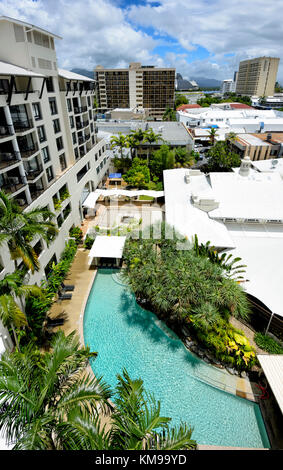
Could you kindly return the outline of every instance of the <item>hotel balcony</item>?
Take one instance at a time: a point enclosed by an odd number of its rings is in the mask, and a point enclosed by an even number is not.
[[[21,155],[23,159],[31,157],[34,154],[39,151],[39,148],[37,144],[33,144],[28,146],[20,146],[20,149]]]
[[[87,112],[87,106],[82,106],[84,107],[74,107],[74,114],[80,114],[86,112]]]
[[[30,193],[32,200],[33,201],[39,197],[44,192],[44,188],[42,184],[38,186],[34,185],[29,185]]]
[[[37,164],[37,167],[33,168],[30,168],[26,169],[26,175],[28,182],[31,181],[35,180],[43,171],[43,167],[42,164]]]
[[[0,139],[1,139],[12,136],[14,135],[13,126],[4,124],[0,124]]]
[[[5,175],[2,182],[1,189],[10,194],[13,194],[17,192],[24,187],[27,183],[25,178],[20,175],[13,175],[11,176]]]
[[[0,148],[0,170],[3,170],[1,169],[9,167],[13,165],[14,165],[20,161],[20,153],[18,152],[8,150],[6,151],[2,151]]]
[[[13,123],[16,133],[21,133],[31,129],[34,127],[33,121],[30,119],[26,119],[24,120],[15,120]]]

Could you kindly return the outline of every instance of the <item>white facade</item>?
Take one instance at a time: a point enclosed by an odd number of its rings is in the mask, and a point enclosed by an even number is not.
[[[234,93],[235,91],[236,86],[235,82],[231,79],[225,79],[227,80],[223,80],[221,86],[221,92],[222,94],[229,93]]]
[[[29,283],[39,283],[45,276],[45,269],[51,259],[58,261],[68,239],[70,228],[74,225],[80,225],[83,219],[82,203],[87,194],[100,186],[109,166],[109,155],[106,150],[106,142],[97,138],[97,130],[93,107],[94,95],[94,80],[63,70],[58,69],[54,41],[58,37],[26,23],[0,17],[0,187],[20,203],[25,211],[38,207],[48,207],[54,214],[60,232],[48,248],[44,241],[39,239],[33,242],[39,254],[40,270],[29,277]],[[14,263],[10,258],[8,251],[1,247],[0,262],[0,277],[14,271]],[[7,331],[0,326],[0,335],[6,335]],[[58,206],[58,200],[63,201]]]

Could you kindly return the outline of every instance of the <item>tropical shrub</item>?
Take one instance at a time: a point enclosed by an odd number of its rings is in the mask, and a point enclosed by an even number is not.
[[[283,349],[274,339],[269,336],[259,332],[256,332],[254,336],[254,340],[258,347],[259,347],[270,354],[283,354]]]
[[[83,232],[80,227],[72,227],[69,231],[69,236],[75,238],[76,243],[79,244],[81,243],[83,236]]]
[[[169,240],[165,234],[167,229],[170,234],[170,227],[163,225],[161,227],[161,235],[160,239],[154,239],[151,232],[148,239],[141,239],[135,240],[128,237],[124,251],[124,259],[125,267],[123,274],[138,299],[143,299],[158,316],[172,325],[180,326],[185,324],[199,340],[204,345],[218,358],[224,362],[231,361],[239,369],[246,369],[253,365],[255,358],[254,352],[242,332],[235,330],[229,321],[231,315],[239,318],[248,319],[249,313],[249,304],[245,293],[240,285],[234,279],[227,276],[222,266],[195,252],[194,248],[186,244],[186,240],[173,233],[173,237]]]
[[[94,242],[94,238],[88,235],[87,235],[84,242],[84,248],[87,249],[91,249],[92,246]]]
[[[32,340],[37,343],[41,344],[44,340],[43,322],[45,321],[47,313],[51,307],[54,300],[55,295],[60,288],[63,281],[68,273],[77,250],[77,243],[73,240],[69,240],[61,256],[59,263],[53,263],[51,272],[47,280],[42,282],[42,297],[36,297],[31,295],[27,298],[26,307],[26,313],[28,321],[29,329],[25,336],[22,335],[22,341],[24,344],[28,341]]]

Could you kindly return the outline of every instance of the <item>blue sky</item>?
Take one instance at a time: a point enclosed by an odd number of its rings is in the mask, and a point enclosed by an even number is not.
[[[128,66],[129,62],[140,62],[145,65],[172,66],[185,78],[200,77],[214,78],[220,80],[232,77],[241,60],[264,55],[282,58],[277,78],[283,83],[283,33],[282,22],[283,0],[270,1],[262,0],[189,0],[75,0],[0,0],[0,14],[30,22],[62,36],[63,40],[57,42],[56,47],[59,65],[63,68],[83,68],[91,71],[99,64],[109,67]]]

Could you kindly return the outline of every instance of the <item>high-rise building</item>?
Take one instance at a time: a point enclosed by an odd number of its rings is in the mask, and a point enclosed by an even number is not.
[[[175,68],[159,68],[152,66],[143,66],[139,63],[131,63],[128,69],[105,69],[100,65],[96,67],[95,72],[98,85],[99,107],[102,112],[108,111],[117,108],[123,108],[136,109],[140,108],[147,109],[150,116],[161,119],[164,112],[167,107],[173,108],[174,104],[175,82]]]
[[[246,60],[240,62],[237,80],[236,93],[241,95],[256,96],[273,96],[279,63],[280,59],[271,57],[260,57],[258,58]]]
[[[235,82],[231,79],[225,79],[227,80],[223,80],[221,86],[221,93],[223,94],[230,93],[234,93],[235,91]]]
[[[28,23],[1,16],[0,21],[0,189],[16,200],[25,211],[38,207],[48,207],[55,215],[55,220],[59,230],[57,236],[49,246],[40,237],[33,244],[40,261],[40,271],[30,275],[30,283],[40,282],[47,274],[53,260],[58,261],[68,239],[70,227],[80,225],[83,219],[82,204],[89,192],[100,186],[109,166],[110,161],[104,140],[98,141],[97,135],[96,118],[94,112],[95,80],[57,68],[55,42],[59,37]],[[1,248],[0,259],[0,278],[14,270],[14,261],[10,260],[9,251]]]

